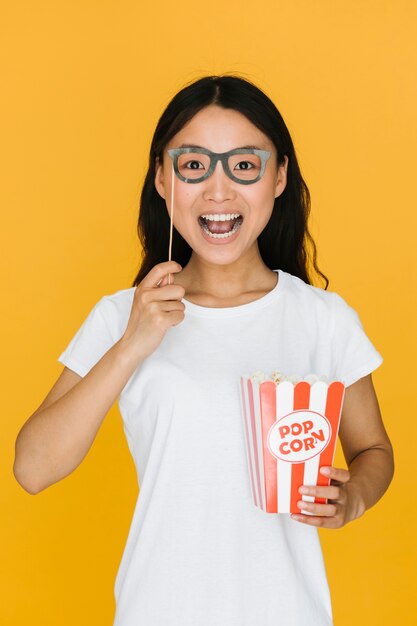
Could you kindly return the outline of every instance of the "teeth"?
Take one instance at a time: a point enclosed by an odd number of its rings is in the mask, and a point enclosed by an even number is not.
[[[225,221],[229,220],[234,219],[241,216],[241,214],[236,213],[234,214],[206,214],[199,216],[207,220],[214,221]]]
[[[211,233],[206,224],[202,225],[203,230],[212,238],[227,238],[231,236],[240,228],[241,224],[241,222],[236,222],[234,226],[229,232],[223,233]]]

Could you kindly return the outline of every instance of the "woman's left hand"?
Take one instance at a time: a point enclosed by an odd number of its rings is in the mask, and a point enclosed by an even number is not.
[[[309,502],[302,500],[300,495],[299,508],[312,513],[312,515],[295,514],[291,514],[292,519],[314,526],[328,528],[340,528],[349,522],[357,518],[362,512],[358,515],[358,502],[354,491],[350,482],[350,474],[348,470],[341,468],[337,468],[330,466],[328,475],[321,467],[321,473],[332,478],[329,486],[307,486],[303,485],[299,490],[300,494],[313,496],[323,498],[327,498],[327,504]]]

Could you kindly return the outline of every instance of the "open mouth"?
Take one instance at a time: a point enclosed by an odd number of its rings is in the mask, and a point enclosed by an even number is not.
[[[232,214],[204,214],[199,216],[198,220],[201,227],[208,235],[217,238],[225,238],[230,236],[236,232],[240,227],[244,219],[242,215],[237,213]]]

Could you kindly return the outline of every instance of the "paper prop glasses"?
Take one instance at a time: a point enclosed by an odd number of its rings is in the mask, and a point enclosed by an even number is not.
[[[173,162],[173,165],[176,176],[181,180],[188,183],[199,183],[211,176],[216,166],[218,160],[222,161],[223,169],[229,178],[234,181],[241,184],[252,184],[258,181],[264,174],[266,163],[271,155],[270,151],[255,149],[235,149],[222,153],[216,153],[204,148],[175,148],[167,151]],[[198,167],[189,167],[194,164]]]

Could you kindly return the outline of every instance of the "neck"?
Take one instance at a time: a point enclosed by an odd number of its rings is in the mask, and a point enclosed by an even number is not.
[[[277,274],[267,267],[260,256],[258,246],[257,249],[229,264],[212,263],[193,252],[189,261],[182,271],[177,273],[175,282],[184,286],[186,292],[185,297],[192,295],[193,297],[206,296],[219,301],[238,298],[245,294],[262,294],[271,290],[277,282]]]

